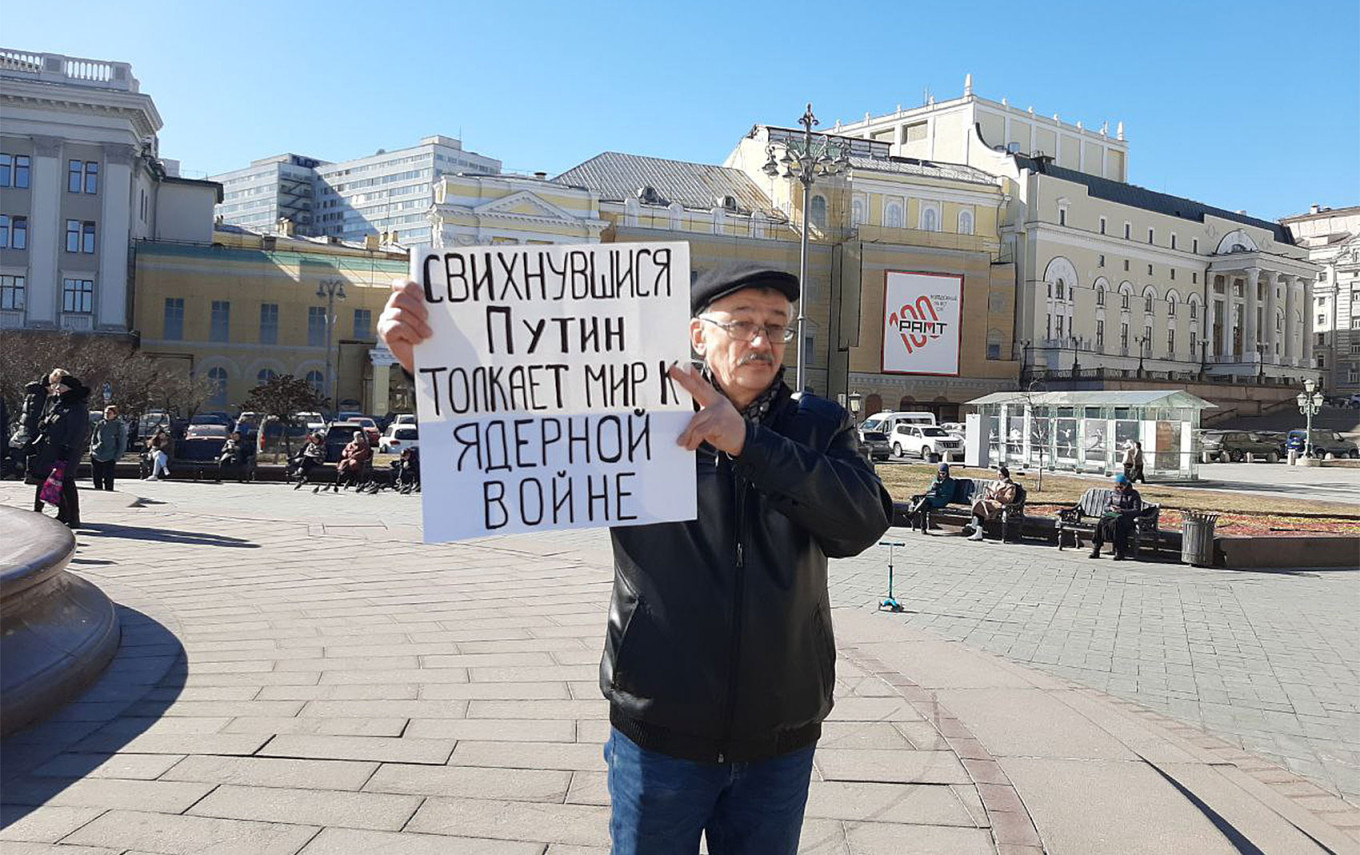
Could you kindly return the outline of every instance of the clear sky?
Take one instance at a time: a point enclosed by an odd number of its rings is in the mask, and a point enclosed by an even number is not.
[[[976,94],[1095,128],[1123,120],[1130,143],[1130,180],[1136,184],[1270,219],[1304,211],[1313,203],[1336,207],[1360,204],[1360,4],[1352,0],[1212,3],[1189,0],[1104,6],[1088,3],[862,1],[854,3],[644,2],[256,2],[67,2],[6,3],[0,41],[6,47],[128,62],[163,116],[161,155],[181,159],[186,175],[199,176],[244,166],[252,159],[288,151],[336,161],[409,145],[429,134],[462,135],[465,147],[503,160],[506,171],[558,173],[605,150],[719,163],[754,123],[793,125],[809,99],[825,125],[921,104],[927,88],[939,101],[961,95],[965,73],[973,73]]]

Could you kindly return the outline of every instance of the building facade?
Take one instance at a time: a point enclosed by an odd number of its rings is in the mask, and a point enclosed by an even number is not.
[[[290,153],[253,161],[250,166],[213,177],[224,186],[224,197],[216,212],[222,222],[261,231],[273,231],[280,220],[291,221],[297,235],[334,237],[344,241],[362,241],[369,236],[379,236],[384,242],[411,245],[431,242],[428,217],[433,184],[443,175],[500,173],[501,162],[464,149],[458,139],[438,135],[424,138],[415,146],[391,151],[381,150],[370,156],[334,163]]]
[[[260,233],[225,225],[216,232],[210,245],[147,241],[136,244],[137,311],[135,321],[144,351],[174,368],[210,378],[216,391],[206,408],[228,410],[239,406],[253,387],[277,375],[289,374],[305,379],[340,408],[356,408],[377,413],[412,411],[410,389],[388,351],[377,343],[376,325],[394,279],[404,276],[409,268],[405,250],[316,238]],[[329,301],[326,292],[335,286],[336,300]]]
[[[1316,368],[1322,373],[1324,390],[1329,394],[1344,396],[1360,394],[1360,206],[1337,209],[1324,208],[1314,205],[1308,213],[1285,218],[1281,221],[1294,237],[1296,244],[1306,249],[1310,261],[1318,265],[1317,278],[1313,288],[1313,305],[1307,309],[1313,319],[1313,352]]]
[[[1016,265],[1017,306],[1013,334],[1026,383],[1039,378],[1051,388],[1089,388],[1110,381],[1224,383],[1223,395],[1203,394],[1211,399],[1237,394],[1227,387],[1263,385],[1290,387],[1315,374],[1311,287],[1318,268],[1282,225],[1127,183],[1129,145],[1121,122],[1112,137],[1107,126],[1095,131],[976,96],[968,78],[963,97],[839,126],[840,132],[887,142],[896,153],[954,160],[999,177],[1007,198],[999,227],[1006,254]]]
[[[212,205],[219,199],[219,184],[179,178],[177,162],[159,158],[157,135],[163,123],[152,99],[144,93],[127,63],[0,49],[0,327],[126,334],[132,321],[133,291],[129,282],[129,248],[135,240],[211,241]]]

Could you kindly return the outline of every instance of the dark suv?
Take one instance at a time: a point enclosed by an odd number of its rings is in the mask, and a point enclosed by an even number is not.
[[[1209,430],[1202,433],[1201,440],[1201,448],[1208,460],[1222,462],[1226,461],[1239,462],[1246,460],[1248,453],[1272,463],[1277,462],[1285,453],[1279,440],[1262,433],[1243,431],[1221,431]]]

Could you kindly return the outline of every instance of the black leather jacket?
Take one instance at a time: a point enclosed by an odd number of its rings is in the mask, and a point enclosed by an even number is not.
[[[851,418],[834,403],[807,395],[796,401],[783,386],[760,424],[748,423],[744,452],[735,460],[704,445],[697,454],[697,521],[612,529],[615,581],[600,679],[614,726],[642,747],[681,758],[717,763],[760,760],[813,744],[833,703],[835,651],[827,586],[827,557],[853,556],[875,543],[889,526],[893,503],[861,453]]]

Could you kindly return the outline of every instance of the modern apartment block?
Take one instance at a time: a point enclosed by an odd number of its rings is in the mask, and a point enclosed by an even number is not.
[[[163,122],[150,96],[142,93],[130,64],[0,48],[0,328],[128,333],[133,296],[129,281],[129,257],[132,241],[212,242],[212,205],[219,200],[220,186],[212,182],[179,178],[177,162],[159,158],[157,134]]]
[[[458,139],[437,135],[424,138],[415,146],[391,151],[381,150],[369,156],[333,163],[290,153],[253,161],[250,166],[213,177],[224,185],[224,197],[216,212],[222,222],[259,230],[273,230],[281,219],[289,221],[297,235],[333,237],[345,241],[362,241],[369,236],[379,236],[383,243],[418,244],[430,241],[429,213],[433,185],[441,175],[500,173],[500,161],[464,149]]]

